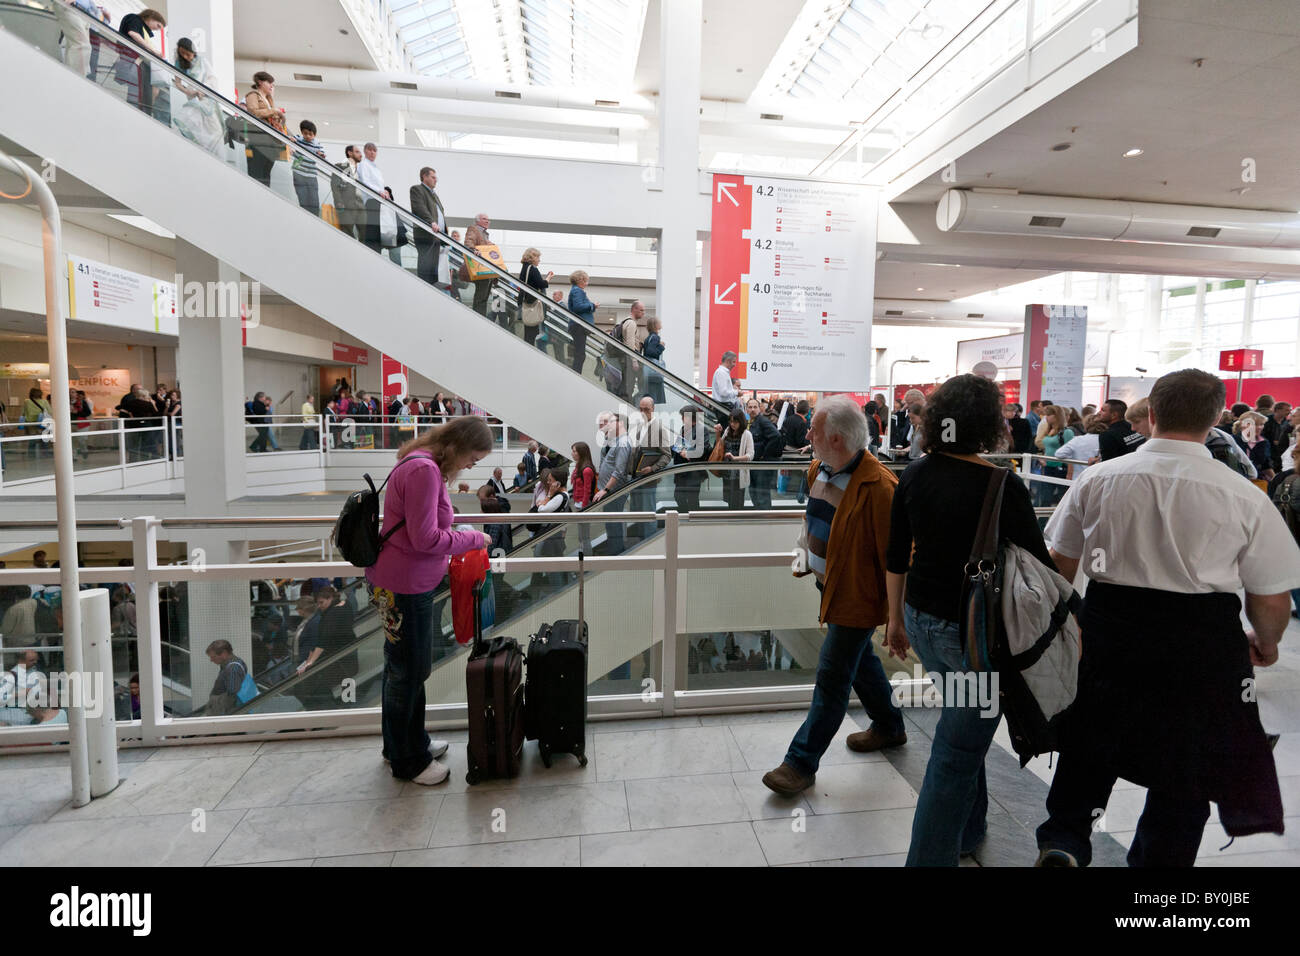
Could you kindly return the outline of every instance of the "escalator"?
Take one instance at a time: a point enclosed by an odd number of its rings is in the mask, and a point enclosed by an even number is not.
[[[772,508],[804,510],[797,498],[798,481],[783,488],[777,481],[778,470],[798,471],[806,468],[806,461],[739,465],[720,463],[679,465],[635,480],[583,512],[592,514],[592,525],[569,523],[552,527],[517,545],[506,558],[575,556],[579,550],[610,556],[633,553],[652,546],[663,535],[660,522],[647,522],[625,528],[600,520],[627,511],[647,512],[694,507],[703,512],[728,510],[736,499],[728,497],[734,482],[746,471],[751,481],[761,474],[773,490]],[[494,575],[497,607],[496,623],[484,635],[510,634],[524,641],[532,629],[528,622],[556,602],[572,600],[577,578],[572,572],[541,573],[508,571]],[[338,706],[374,707],[380,705],[383,635],[378,615],[366,601],[363,588],[359,590],[354,625],[356,639],[313,665],[323,669],[352,656],[357,657],[356,699]],[[457,682],[469,648],[455,643],[450,626],[450,588],[445,581],[433,597],[440,628],[435,635],[434,672],[430,680],[438,680],[440,671],[454,668]],[[302,709],[295,692],[311,679],[311,669],[269,686],[259,686],[259,695],[234,713],[258,714]],[[599,655],[595,646],[589,679],[593,684],[649,651],[634,639],[625,648],[611,646],[617,635],[601,635]],[[590,575],[589,590],[602,575]],[[529,521],[540,521],[543,516],[529,515]]]
[[[66,3],[49,0],[0,0],[0,79],[9,90],[39,90],[37,95],[8,97],[0,133],[30,154],[72,175],[337,327],[485,408],[545,444],[566,449],[576,433],[587,434],[599,414],[661,387],[669,410],[692,404],[720,417],[726,410],[683,379],[655,366],[548,297],[523,285],[503,268],[424,224],[187,75]],[[495,288],[488,297],[473,281],[445,290],[417,276],[418,246],[438,250],[438,261],[471,267]],[[98,54],[87,78],[77,51],[60,46],[60,37],[87,36]],[[248,175],[244,147],[272,160],[266,184]],[[378,243],[391,226],[412,241],[399,249],[400,266]],[[504,311],[488,311],[493,296]]]

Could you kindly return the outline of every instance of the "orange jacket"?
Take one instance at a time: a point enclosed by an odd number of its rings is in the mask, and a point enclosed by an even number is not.
[[[885,580],[886,554],[889,539],[892,498],[898,482],[896,476],[866,450],[847,487],[832,523],[827,549],[827,562],[818,621],[857,628],[877,627],[886,623],[888,603]],[[807,478],[810,489],[816,480],[821,461],[813,460]]]

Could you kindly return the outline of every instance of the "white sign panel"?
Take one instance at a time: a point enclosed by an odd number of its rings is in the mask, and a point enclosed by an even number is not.
[[[875,190],[854,185],[714,174],[712,202],[712,229],[707,275],[708,343],[701,356],[707,366],[727,350],[737,351],[740,360],[732,376],[743,389],[863,391],[869,387],[872,368],[871,333],[877,203]]]
[[[69,317],[76,320],[109,325],[122,328],[173,335],[178,334],[175,284],[79,257],[69,256]]]
[[[959,374],[971,372],[975,365],[982,361],[989,361],[1002,369],[1020,370],[1022,365],[1023,333],[1014,333],[1007,335],[960,341],[958,345],[957,370]],[[1089,330],[1085,347],[1083,369],[1103,374],[1107,368],[1110,331]]]

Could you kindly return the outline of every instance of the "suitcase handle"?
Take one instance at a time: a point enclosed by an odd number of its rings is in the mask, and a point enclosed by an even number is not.
[[[471,650],[471,657],[477,657],[481,655],[483,634],[482,619],[482,596],[483,590],[486,585],[486,575],[484,581],[475,583],[472,588],[473,610],[473,638]]]
[[[580,549],[577,556],[579,565],[578,578],[578,618],[580,627],[585,624],[584,589],[585,576],[584,553]]]

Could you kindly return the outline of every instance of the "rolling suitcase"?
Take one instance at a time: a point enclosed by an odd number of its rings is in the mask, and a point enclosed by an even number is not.
[[[516,639],[499,636],[485,642],[483,638],[481,611],[483,583],[474,587],[474,643],[466,669],[468,725],[468,771],[466,779],[471,786],[485,779],[517,776],[520,768],[524,738],[523,654]]]
[[[528,644],[525,724],[528,740],[537,739],[544,766],[550,767],[552,754],[569,753],[577,757],[581,766],[586,766],[585,745],[588,641],[584,601],[584,555],[579,551],[579,607],[577,620],[563,620],[541,625]]]

